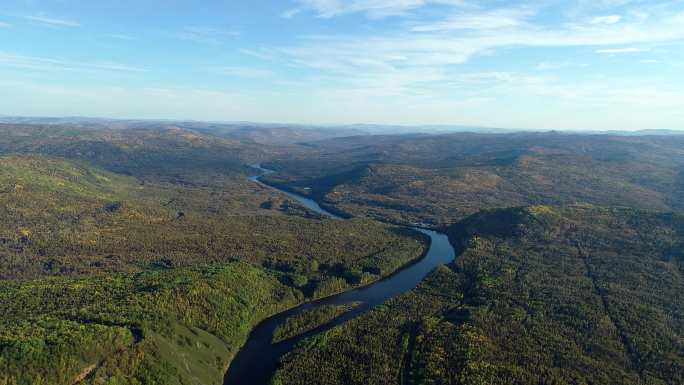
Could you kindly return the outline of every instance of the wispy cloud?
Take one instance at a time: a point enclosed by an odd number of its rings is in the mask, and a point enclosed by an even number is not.
[[[51,26],[64,27],[68,27],[73,28],[82,26],[81,24],[75,21],[54,18],[42,16],[26,16],[25,18],[31,21]]]
[[[251,67],[231,66],[225,66],[227,67],[214,68],[213,71],[220,74],[234,77],[238,77],[255,79],[259,79],[270,78],[275,74],[269,70],[255,68]]]
[[[684,29],[678,23],[678,18],[665,11],[658,15],[652,14],[648,21],[636,20],[627,20],[617,23],[594,23],[583,17],[564,23],[546,24],[534,21],[536,14],[528,6],[515,9],[492,10],[486,12],[476,9],[470,11],[458,10],[455,15],[446,15],[431,22],[409,25],[405,31],[388,32],[383,34],[311,36],[290,47],[273,47],[268,54],[289,59],[293,64],[321,71],[349,74],[380,69],[414,66],[434,66],[441,67],[465,63],[476,56],[485,54],[504,48],[594,47],[599,53],[631,53],[645,48],[613,48],[614,46],[655,44],[665,42],[684,41]],[[502,33],[499,28],[505,28],[506,32]]]
[[[113,71],[131,72],[135,72],[139,73],[148,72],[148,70],[144,68],[135,67],[117,63],[104,61],[103,62],[87,63],[79,63],[86,68],[90,68],[97,69]]]
[[[618,23],[622,20],[622,16],[618,15],[610,15],[608,16],[603,16],[595,17],[591,19],[590,23],[595,25],[600,24],[605,24],[609,25]]]
[[[289,9],[281,13],[281,17],[284,18],[291,18],[302,12],[304,10],[301,8],[291,8],[293,9]]]
[[[276,57],[271,50],[265,48],[257,49],[249,49],[243,48],[238,51],[245,55],[257,58],[262,60],[273,61]]]
[[[132,36],[123,34],[108,34],[104,36],[111,38],[121,40],[131,41],[136,39]]]
[[[6,23],[4,22],[0,22],[0,28],[7,28],[11,27],[11,24]]]
[[[274,48],[271,53],[283,55],[297,65],[323,71],[357,73],[362,70],[374,70],[380,68],[391,68],[411,66],[447,66],[465,63],[477,55],[482,55],[500,48],[517,47],[543,48],[554,47],[598,47],[599,53],[623,53],[634,52],[637,48],[600,48],[628,44],[647,44],[684,39],[684,29],[674,29],[666,24],[648,26],[638,25],[628,25],[616,27],[552,29],[537,27],[526,27],[499,33],[495,30],[482,30],[475,34],[461,35],[445,35],[440,32],[419,34],[401,33],[378,36],[318,36],[305,40],[300,45],[283,48]]]
[[[674,17],[674,21],[679,24],[684,24],[684,12],[680,12]]]
[[[175,36],[181,40],[204,44],[219,45],[224,43],[228,39],[234,39],[240,36],[239,31],[229,31],[211,27],[193,26],[188,26],[177,32]]]
[[[292,20],[276,20],[276,24],[290,23],[295,27],[269,30],[244,40],[227,26],[197,19],[156,34],[145,34],[169,26],[147,25],[124,30],[114,24],[88,27],[102,28],[98,36],[111,46],[117,40],[145,39],[145,45],[129,44],[141,61],[148,59],[148,52],[134,51],[175,42],[180,52],[201,43],[220,55],[213,58],[201,56],[190,66],[169,64],[157,78],[137,75],[148,70],[123,63],[96,60],[111,55],[97,51],[99,44],[87,44],[65,53],[47,54],[30,45],[34,37],[15,36],[27,49],[0,53],[0,67],[20,69],[7,72],[12,81],[24,76],[30,81],[63,82],[65,93],[75,86],[66,72],[87,73],[82,84],[97,78],[98,84],[68,98],[55,89],[52,98],[40,96],[39,92],[17,84],[15,91],[26,90],[23,103],[30,108],[33,99],[43,98],[45,106],[68,100],[74,110],[82,107],[82,100],[106,110],[121,104],[121,110],[145,112],[152,105],[159,115],[193,112],[201,117],[224,116],[226,105],[236,115],[249,108],[259,118],[266,112],[280,120],[285,116],[296,116],[296,120],[378,120],[423,123],[438,120],[468,120],[481,124],[498,125],[493,119],[509,121],[504,124],[525,126],[536,115],[536,124],[553,119],[571,121],[601,114],[594,106],[610,110],[628,110],[629,118],[618,116],[616,121],[629,123],[634,114],[630,106],[647,104],[672,111],[684,101],[677,70],[652,72],[666,66],[682,66],[680,53],[684,37],[684,3],[676,0],[513,0],[288,0],[281,16]],[[192,93],[184,89],[173,89],[173,84],[186,84],[189,73],[200,68],[207,71],[219,88],[240,85],[239,98],[217,92]],[[65,14],[6,15],[16,28],[24,24],[78,28],[79,22],[55,19],[51,16],[72,17]],[[162,78],[169,82],[169,90],[101,90],[99,84],[114,84],[118,78],[135,76],[143,85],[156,86]],[[611,70],[608,65],[628,61],[639,63],[639,59],[649,59],[629,73]],[[626,85],[640,68],[650,82]],[[221,57],[239,41],[235,61],[223,61]],[[643,116],[657,119],[665,115],[647,111]],[[578,107],[593,114],[565,110]],[[241,98],[251,93],[256,96],[248,101]],[[291,31],[306,31],[293,37]],[[258,87],[267,82],[276,87]],[[80,30],[54,30],[61,33]],[[627,54],[648,51],[646,55]],[[301,108],[312,103],[315,108]]]
[[[534,68],[539,71],[548,71],[564,69],[582,67],[588,67],[588,64],[581,64],[565,61],[561,62],[541,62]]]
[[[658,7],[646,9],[640,1],[633,7],[626,3],[619,5],[619,12],[607,4],[583,13],[566,14],[548,6],[551,2],[537,2],[534,7],[527,4],[493,9],[457,1],[323,1],[298,1],[299,8],[292,10],[292,15],[302,12],[314,12],[318,17],[330,18],[361,11],[371,17],[394,15],[407,16],[389,29],[342,34],[303,36],[295,44],[259,49],[259,56],[304,69],[309,75],[306,81],[313,87],[321,90],[321,101],[326,98],[359,107],[354,101],[381,98],[399,100],[412,100],[431,97],[431,102],[414,105],[437,105],[442,98],[450,99],[451,92],[446,86],[466,92],[470,89],[491,90],[506,86],[512,89],[523,83],[534,96],[541,95],[547,87],[551,93],[553,83],[544,80],[539,71],[524,75],[507,72],[505,60],[499,63],[503,69],[497,72],[463,75],[460,65],[478,57],[512,49],[586,48],[605,54],[628,53],[662,43],[684,41],[684,32],[677,13],[668,8],[670,1],[660,2]],[[556,61],[544,61],[529,70],[548,71],[586,67],[587,65],[560,59]],[[563,86],[555,89],[555,97],[571,94],[572,88]],[[440,12],[418,10],[426,5],[440,3]],[[478,94],[468,96],[480,101],[489,96]]]
[[[447,20],[417,25],[410,29],[415,32],[430,32],[454,30],[486,30],[517,27],[525,24],[525,18],[532,16],[536,12],[530,8],[519,8],[517,9],[501,9],[489,11],[477,12],[461,12],[448,18]]]
[[[29,79],[23,80],[16,79],[10,80],[0,79],[0,87],[13,96],[10,100],[3,100],[0,104],[3,113],[22,115],[34,115],[64,116],[73,115],[108,116],[127,118],[226,120],[243,114],[245,120],[256,120],[263,115],[264,102],[258,103],[245,93],[235,94],[206,89],[173,87],[160,89],[141,87],[115,87],[97,84],[91,86],[75,85],[60,85],[47,82],[36,82]]]
[[[91,62],[73,61],[60,59],[29,56],[15,54],[0,51],[0,66],[2,66],[40,71],[103,71],[126,72],[147,72],[146,69],[134,67],[122,64],[106,61]]]
[[[602,49],[596,50],[596,53],[603,54],[628,54],[645,52],[649,51],[647,49],[632,47],[626,47],[624,48],[612,48]]]
[[[462,0],[297,0],[298,6],[288,10],[281,15],[287,18],[306,11],[312,11],[316,13],[318,17],[325,18],[329,18],[345,14],[360,13],[364,13],[372,18],[381,18],[385,17],[403,15],[410,11],[429,5],[463,5],[466,3]]]

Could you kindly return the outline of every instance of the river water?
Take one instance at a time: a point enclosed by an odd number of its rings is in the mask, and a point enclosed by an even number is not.
[[[429,236],[431,242],[428,250],[422,259],[373,284],[319,300],[308,302],[264,320],[252,331],[246,343],[233,360],[224,378],[224,385],[268,385],[279,364],[280,357],[292,350],[295,345],[302,340],[344,323],[369,311],[374,307],[415,287],[438,265],[450,263],[455,257],[455,252],[446,235],[435,231],[417,228],[413,229]],[[345,304],[358,301],[362,304],[331,322],[297,337],[275,344],[271,343],[275,328],[289,317],[310,309],[329,304]],[[327,211],[314,201],[298,194],[278,189],[313,211],[331,218],[341,220],[341,218]],[[263,183],[259,178],[274,172],[258,165],[252,166],[261,171],[262,175],[251,178],[255,182],[270,188],[276,188]]]

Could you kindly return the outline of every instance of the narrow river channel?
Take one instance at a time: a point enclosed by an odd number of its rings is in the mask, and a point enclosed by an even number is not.
[[[413,228],[430,237],[431,242],[428,251],[422,259],[373,284],[319,300],[308,302],[273,316],[261,322],[251,333],[246,343],[233,360],[224,378],[224,385],[268,385],[277,368],[281,357],[292,350],[295,345],[302,340],[344,323],[369,311],[374,307],[415,287],[437,266],[451,262],[455,257],[455,252],[446,235],[432,230]],[[331,322],[299,336],[276,344],[271,343],[275,328],[289,317],[325,304],[345,304],[358,301],[363,304]],[[339,220],[343,219],[323,209],[318,203],[308,198],[264,184],[259,178],[274,172],[257,165],[252,167],[260,170],[262,174],[251,179],[255,182],[281,191],[315,212]]]

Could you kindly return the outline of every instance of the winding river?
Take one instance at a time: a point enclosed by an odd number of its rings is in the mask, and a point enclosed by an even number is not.
[[[253,329],[246,343],[233,360],[224,378],[224,385],[268,385],[279,364],[280,358],[292,350],[295,345],[302,340],[340,325],[369,311],[374,307],[417,286],[419,282],[437,266],[451,262],[455,257],[455,252],[446,235],[432,230],[413,228],[430,237],[431,242],[428,250],[423,258],[391,275],[370,285],[318,300],[304,303],[296,307],[273,316],[263,321]],[[358,301],[363,303],[359,306],[328,323],[294,338],[275,344],[271,343],[274,331],[286,318],[326,304],[345,304]],[[254,182],[281,191],[313,211],[331,218],[341,220],[341,218],[327,211],[314,201],[301,195],[283,190],[264,184],[259,178],[275,171],[263,168],[259,165],[252,166],[261,171],[261,175],[251,178]]]

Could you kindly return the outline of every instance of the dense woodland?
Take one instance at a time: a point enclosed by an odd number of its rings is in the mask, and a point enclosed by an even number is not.
[[[305,333],[327,323],[359,306],[360,302],[353,302],[353,303],[337,305],[332,304],[320,306],[289,317],[280,325],[276,328],[273,334],[273,343],[277,343]]]
[[[153,384],[220,384],[228,364],[259,320],[294,305],[379,280],[425,253],[427,240],[418,233],[393,225],[419,222],[446,231],[460,254],[452,264],[435,269],[417,288],[353,320],[301,342],[283,361],[273,384],[650,384],[684,384],[684,216],[684,136],[645,136],[573,135],[556,133],[408,135],[369,136],[350,129],[333,132],[305,128],[243,127],[217,124],[95,120],[76,123],[0,124],[0,385]],[[248,179],[256,171],[247,165],[260,163],[278,171],[265,182],[309,195],[324,206],[352,218],[342,221],[323,218],[290,198]],[[348,305],[316,308],[287,320],[274,334],[278,342],[326,323],[352,308]]]
[[[400,223],[421,222],[438,226],[449,225],[483,209],[542,204],[568,204],[584,202],[606,206],[623,206],[660,211],[684,211],[684,136],[621,136],[550,133],[486,134],[459,133],[442,135],[359,136],[308,143],[302,150],[274,160],[267,164],[280,172],[267,177],[271,182],[310,194],[338,211]]]
[[[682,250],[684,239],[684,216],[653,214],[627,209],[606,209],[586,206],[554,207],[542,206],[485,212],[469,218],[449,230],[453,241],[464,249],[456,262],[433,272],[418,288],[359,318],[305,342],[287,358],[277,376],[277,384],[650,384],[684,384],[684,257]]]
[[[338,285],[341,279],[358,284],[390,272],[421,254],[423,249],[418,236],[406,231],[365,220],[337,222],[273,214],[261,204],[249,210],[257,214],[262,210],[266,215],[238,215],[231,206],[230,199],[224,193],[212,197],[213,192],[196,189],[167,189],[162,185],[140,184],[137,180],[63,160],[38,156],[0,156],[0,186],[4,186],[0,198],[3,221],[0,225],[1,250],[5,256],[0,263],[0,278],[32,278],[44,275],[74,275],[139,271],[143,269],[167,268],[243,260],[281,273],[299,286],[315,291],[322,285]],[[253,183],[249,188],[258,190],[263,188]],[[265,195],[268,203],[275,199]],[[278,205],[274,213],[281,213]]]
[[[247,180],[250,170],[238,154],[254,146],[174,128],[132,131],[46,126],[3,126],[0,141],[0,248],[1,329],[0,336],[0,384],[73,384],[77,379],[85,383],[132,384],[194,383],[197,377],[204,383],[220,383],[227,364],[254,325],[268,315],[309,298],[325,296],[379,279],[422,255],[426,244],[420,234],[361,218],[344,222],[324,219],[285,196]]]
[[[0,309],[3,315],[0,325],[0,384],[30,384],[43,385],[84,383],[91,384],[220,384],[228,359],[234,355],[252,327],[262,318],[301,300],[301,293],[280,283],[276,276],[245,263],[236,262],[219,266],[183,268],[128,274],[115,274],[97,278],[52,278],[29,281],[5,281],[0,284]]]

